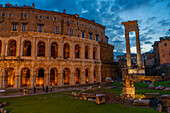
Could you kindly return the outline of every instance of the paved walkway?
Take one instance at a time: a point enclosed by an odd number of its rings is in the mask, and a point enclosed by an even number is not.
[[[26,95],[23,94],[21,95],[21,94],[19,95],[19,94],[18,95],[0,96],[0,98],[14,98],[14,97],[23,97],[24,96],[38,95],[38,94],[50,94],[50,93],[64,92],[64,91],[72,91],[72,90],[82,90],[82,89],[86,89],[87,88],[87,86],[79,88],[79,87],[76,87],[74,88],[72,87],[72,88],[61,88],[61,89],[55,89],[54,91],[51,92],[51,91],[48,91],[48,92],[31,93],[31,94],[26,94]],[[25,93],[23,92],[23,93]],[[89,87],[89,86],[88,86]]]

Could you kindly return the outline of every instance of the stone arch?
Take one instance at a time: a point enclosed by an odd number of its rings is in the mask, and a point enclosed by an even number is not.
[[[64,59],[68,59],[70,56],[70,45],[67,43],[64,44],[63,53]]]
[[[54,43],[51,43],[51,57],[55,58],[58,57],[58,44],[56,42],[52,42]]]
[[[31,41],[27,40],[26,39],[23,43],[23,56],[31,56]]]
[[[39,68],[37,69],[36,78],[36,86],[43,86],[44,84],[44,77],[45,79],[44,69],[43,68]]]
[[[8,41],[8,56],[16,56],[16,41],[12,39]]]
[[[76,84],[80,84],[81,79],[79,78],[81,78],[80,73],[80,69],[78,68],[76,68],[75,73],[75,82]]]
[[[93,49],[93,59],[96,59],[97,57],[97,48],[95,46]]]
[[[23,68],[21,71],[21,87],[29,87],[30,81],[30,69],[27,68]]]
[[[39,41],[37,49],[37,56],[41,56],[45,57],[45,42],[41,41]]]
[[[80,52],[81,54],[80,50],[80,46],[81,45],[77,44],[75,46],[75,58],[80,58]]]
[[[90,68],[86,68],[85,71],[85,81],[86,83],[90,83],[89,79],[90,77]]]
[[[57,85],[58,77],[58,72],[56,68],[52,68],[50,71],[50,85],[52,86]]]
[[[65,68],[63,71],[63,77],[64,85],[69,85],[70,77],[70,69],[69,68]]]
[[[15,76],[15,72],[14,68],[7,68],[5,71],[5,86],[8,87],[13,87],[14,86]]]
[[[90,57],[90,48],[87,44],[85,47],[85,59],[89,59]]]

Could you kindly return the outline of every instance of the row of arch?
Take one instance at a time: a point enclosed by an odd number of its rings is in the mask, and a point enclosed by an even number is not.
[[[12,39],[8,41],[8,56],[16,56],[16,41]],[[32,46],[31,41],[27,40],[26,39],[23,43],[23,56],[31,56],[31,50]],[[37,56],[44,57],[45,57],[45,52],[46,50],[45,45],[46,47],[45,42],[41,41],[38,42],[37,51]],[[55,58],[58,57],[59,50],[58,49],[58,44],[56,42],[52,42],[54,43],[51,43],[51,57]],[[68,59],[69,58],[71,53],[70,52],[70,45],[67,43],[65,43],[63,49],[63,55],[64,59]],[[76,44],[74,50],[75,54],[75,58],[81,58],[81,46],[78,44]],[[90,57],[90,48],[87,44],[85,47],[85,59],[89,59]],[[97,47],[94,47],[93,50],[93,59],[97,59]],[[2,43],[0,40],[0,52],[1,54]]]
[[[20,87],[30,87],[31,79],[30,80],[31,75],[30,73],[30,69],[26,68],[22,68],[21,73],[20,83],[21,83]],[[90,80],[90,68],[86,68],[85,71],[85,75],[83,76],[81,76],[81,72],[79,68],[77,68],[76,67],[74,76],[75,84],[82,84],[81,82],[82,78],[80,77],[85,77],[85,83],[91,83],[89,82]],[[7,68],[5,72],[5,82],[6,80],[5,86],[8,87],[13,87],[15,82],[15,75],[14,68]],[[36,86],[43,86],[45,85],[46,77],[44,71],[44,69],[42,68],[38,68],[36,72]],[[53,68],[50,70],[49,85],[54,86],[58,86],[58,80],[59,76],[58,71],[56,68]],[[66,85],[70,85],[70,80],[71,76],[70,74],[70,70],[69,68],[65,68],[63,71],[63,84]],[[97,69],[94,69],[94,75],[93,73],[94,78],[94,82],[96,82],[97,78]]]

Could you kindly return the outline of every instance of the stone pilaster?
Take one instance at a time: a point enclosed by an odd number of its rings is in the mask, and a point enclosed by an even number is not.
[[[61,65],[58,71],[58,86],[63,86],[63,68],[62,70],[63,67]]]
[[[33,38],[32,44],[31,47],[32,45],[31,52],[31,56],[34,60],[35,59],[37,55],[36,54],[36,40],[34,36]]]
[[[70,53],[70,58],[73,59],[74,57],[74,48],[75,48],[73,43],[72,41],[69,49],[70,49],[69,55]]]
[[[129,32],[125,32],[126,42],[126,53],[127,63],[127,67],[130,68],[131,66],[131,58],[130,47],[129,36]]]
[[[18,37],[17,41],[16,42],[16,56],[19,57],[22,55],[20,54],[21,48],[21,37]]]
[[[90,47],[89,52],[89,59],[91,59],[92,61],[93,57],[93,45],[92,44],[88,47]]]
[[[140,45],[139,34],[139,30],[137,30],[135,31],[136,35],[136,42],[137,56],[137,63],[140,68],[142,65],[141,52]]]
[[[16,88],[20,88],[20,82],[19,84],[20,80],[20,76],[19,69],[17,68],[15,68],[15,72],[14,85],[13,87]]]
[[[50,75],[48,74],[50,74],[48,70],[45,71],[44,82],[44,86],[49,86],[50,84],[50,80],[49,79]]]
[[[82,43],[80,53],[82,61],[83,60],[85,59],[85,47],[84,43]]]
[[[90,74],[90,78],[89,76],[90,83],[94,83],[94,67],[95,66],[91,65]]]
[[[5,42],[5,56],[8,56],[8,42],[9,41]]]
[[[5,41],[2,41],[1,52],[1,57],[5,56]]]
[[[84,67],[83,67],[80,72],[81,72],[80,77],[81,81],[80,84],[85,84],[85,72]]]
[[[63,43],[60,43],[58,47],[58,54],[59,58],[63,58],[61,59],[65,58],[63,56]]]
[[[70,76],[69,85],[75,85],[75,71],[73,67],[71,70]]]
[[[98,68],[97,81],[96,80],[97,83],[101,82],[101,65],[99,65]]]

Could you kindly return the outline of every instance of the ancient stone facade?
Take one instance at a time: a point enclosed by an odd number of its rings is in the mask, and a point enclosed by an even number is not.
[[[5,88],[19,88],[23,87],[46,86],[51,86],[49,85],[58,86],[71,85],[101,82],[101,66],[102,64],[100,56],[100,49],[102,48],[99,43],[99,41],[105,43],[109,40],[105,36],[105,27],[92,21],[81,18],[77,14],[73,15],[65,14],[65,10],[63,13],[34,9],[34,6],[30,7],[25,6],[23,7],[13,6],[10,4],[8,4],[4,7],[0,7],[0,65],[1,63],[0,70],[1,70],[0,77],[0,89]],[[104,44],[110,48],[108,54],[109,60],[113,61],[113,47],[108,44]]]

